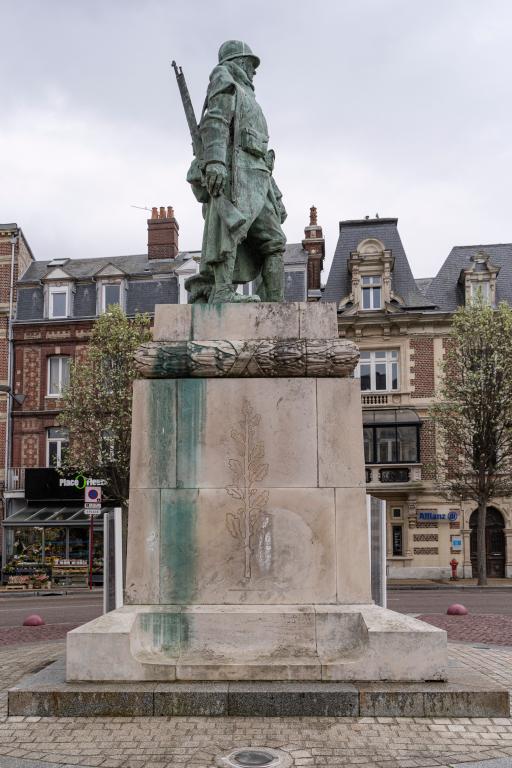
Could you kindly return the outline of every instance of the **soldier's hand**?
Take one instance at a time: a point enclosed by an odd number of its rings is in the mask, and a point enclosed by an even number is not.
[[[209,163],[206,169],[206,183],[208,191],[213,197],[220,195],[223,191],[225,185],[227,174],[225,166],[221,163]]]

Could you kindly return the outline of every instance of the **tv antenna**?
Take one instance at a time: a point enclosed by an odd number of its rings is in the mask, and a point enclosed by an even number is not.
[[[153,210],[150,207],[134,205],[130,205],[130,207],[142,210],[151,211]]]

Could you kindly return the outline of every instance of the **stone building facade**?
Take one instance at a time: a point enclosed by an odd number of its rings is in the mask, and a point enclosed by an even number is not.
[[[367,219],[340,222],[339,239],[322,300],[338,303],[339,335],[353,340],[360,346],[361,358],[357,373],[360,377],[364,427],[367,491],[386,501],[388,576],[396,578],[438,578],[450,575],[450,560],[458,560],[458,575],[471,577],[476,559],[476,505],[470,502],[448,501],[437,493],[433,473],[436,445],[435,432],[428,413],[439,381],[439,364],[445,353],[453,311],[479,290],[493,305],[502,300],[512,302],[512,245],[478,245],[453,248],[434,279],[414,279],[397,227],[397,219]],[[501,499],[488,511],[487,562],[489,576],[512,577],[512,499]]]
[[[12,447],[4,497],[7,512],[1,525],[7,539],[2,554],[3,565],[10,560],[14,548],[46,534],[46,550],[52,536],[51,552],[64,559],[83,557],[87,542],[87,519],[83,511],[64,504],[61,499],[44,498],[37,509],[26,494],[25,469],[50,467],[58,463],[68,438],[57,424],[60,402],[59,394],[68,381],[70,363],[85,353],[94,320],[111,304],[120,304],[129,316],[145,312],[153,316],[156,303],[187,303],[188,296],[184,286],[185,279],[198,271],[200,252],[179,251],[179,227],[172,208],[153,208],[148,224],[148,251],[143,254],[100,258],[70,259],[58,256],[50,261],[35,261],[31,255],[17,277],[18,302],[13,326],[13,391],[25,395],[23,404],[15,404],[12,410]],[[320,292],[320,271],[307,269],[309,257],[320,263],[324,252],[322,229],[316,223],[311,230],[312,212],[303,243],[287,244],[285,255],[285,298],[292,301],[306,301],[309,290],[317,299]],[[0,397],[0,430],[5,428],[5,406]],[[0,259],[0,290],[4,290],[2,279],[3,263]],[[0,433],[1,451],[5,445],[5,432]],[[98,533],[97,542],[99,548],[102,539]],[[6,357],[0,349],[0,361]],[[308,284],[309,272],[313,280]]]

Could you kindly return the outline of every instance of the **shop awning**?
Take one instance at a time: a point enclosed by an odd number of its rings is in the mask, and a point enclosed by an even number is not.
[[[41,507],[28,505],[17,510],[2,521],[3,527],[36,526],[45,526],[89,524],[90,520],[89,516],[85,514],[85,507],[69,507],[49,506]],[[104,512],[108,512],[110,507],[103,507],[100,514],[94,520],[100,521]]]

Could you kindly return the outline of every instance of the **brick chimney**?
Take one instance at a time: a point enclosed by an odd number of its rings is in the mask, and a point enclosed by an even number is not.
[[[309,226],[306,226],[304,231],[305,237],[301,244],[308,254],[308,299],[312,300],[316,300],[320,298],[321,281],[321,274],[325,253],[325,241],[323,234],[322,227],[317,224],[317,210],[315,206],[310,207],[310,217]]]
[[[148,221],[148,259],[173,259],[177,257],[178,253],[178,242],[179,226],[174,216],[174,212],[172,207],[168,206],[167,209],[164,207],[153,207],[151,217]]]

